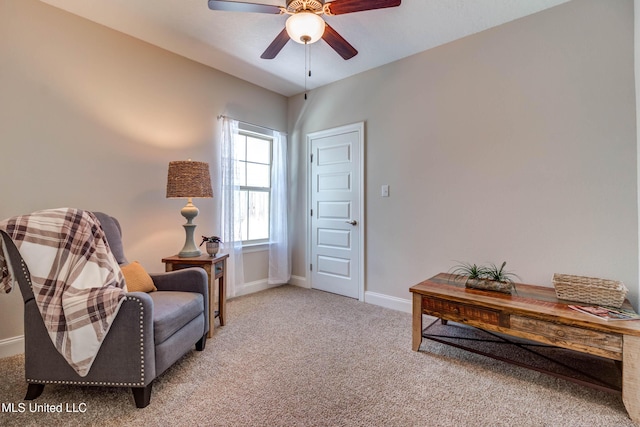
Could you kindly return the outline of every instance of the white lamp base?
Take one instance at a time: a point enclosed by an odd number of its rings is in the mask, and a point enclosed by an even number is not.
[[[186,234],[184,246],[178,254],[179,257],[183,258],[200,256],[202,253],[195,244],[194,238],[194,234],[196,226],[193,222],[193,220],[198,214],[200,210],[192,204],[192,200],[190,197],[186,206],[181,211],[182,216],[187,219],[187,223],[183,225]]]

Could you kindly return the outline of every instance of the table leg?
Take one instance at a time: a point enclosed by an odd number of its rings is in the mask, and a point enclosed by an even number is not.
[[[417,293],[413,293],[413,307],[412,330],[412,347],[413,351],[418,351],[422,340],[422,299],[421,295]]]
[[[209,316],[209,330],[207,336],[209,339],[213,336],[215,325],[214,313],[215,313],[214,307],[215,298],[213,284],[214,278],[212,270],[210,265],[204,265],[202,268],[206,271],[208,278],[208,294]]]
[[[623,361],[622,384],[622,396],[625,407],[631,419],[636,423],[640,423],[640,337],[634,336],[624,335],[623,340]]]
[[[223,262],[223,274],[218,278],[219,286],[219,311],[220,325],[223,326],[225,325],[226,315],[226,288],[225,284],[226,264],[226,258]]]

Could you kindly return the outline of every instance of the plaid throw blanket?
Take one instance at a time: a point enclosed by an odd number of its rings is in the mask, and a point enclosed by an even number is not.
[[[110,327],[126,295],[126,288],[122,272],[109,247],[104,233],[93,213],[75,209],[62,208],[40,211],[27,215],[10,218],[0,222],[0,227],[13,239],[30,271],[35,299],[53,344],[74,370],[82,377],[86,376]],[[0,289],[9,292],[14,284],[14,280],[0,244]]]

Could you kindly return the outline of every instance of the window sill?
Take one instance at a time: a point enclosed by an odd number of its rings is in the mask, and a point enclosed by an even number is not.
[[[267,243],[263,243],[249,244],[243,245],[242,251],[245,253],[263,252],[269,250],[270,243],[266,242]]]

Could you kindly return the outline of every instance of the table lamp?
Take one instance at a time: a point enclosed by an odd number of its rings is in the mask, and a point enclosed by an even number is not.
[[[194,239],[194,233],[196,226],[192,220],[198,215],[199,211],[197,207],[193,205],[192,198],[209,198],[213,197],[211,181],[208,162],[189,161],[172,161],[169,163],[166,193],[166,198],[188,198],[186,206],[182,208],[181,212],[182,216],[186,218],[187,222],[183,226],[185,229],[186,237],[184,246],[177,256],[184,258],[201,256],[201,252],[196,245]]]

